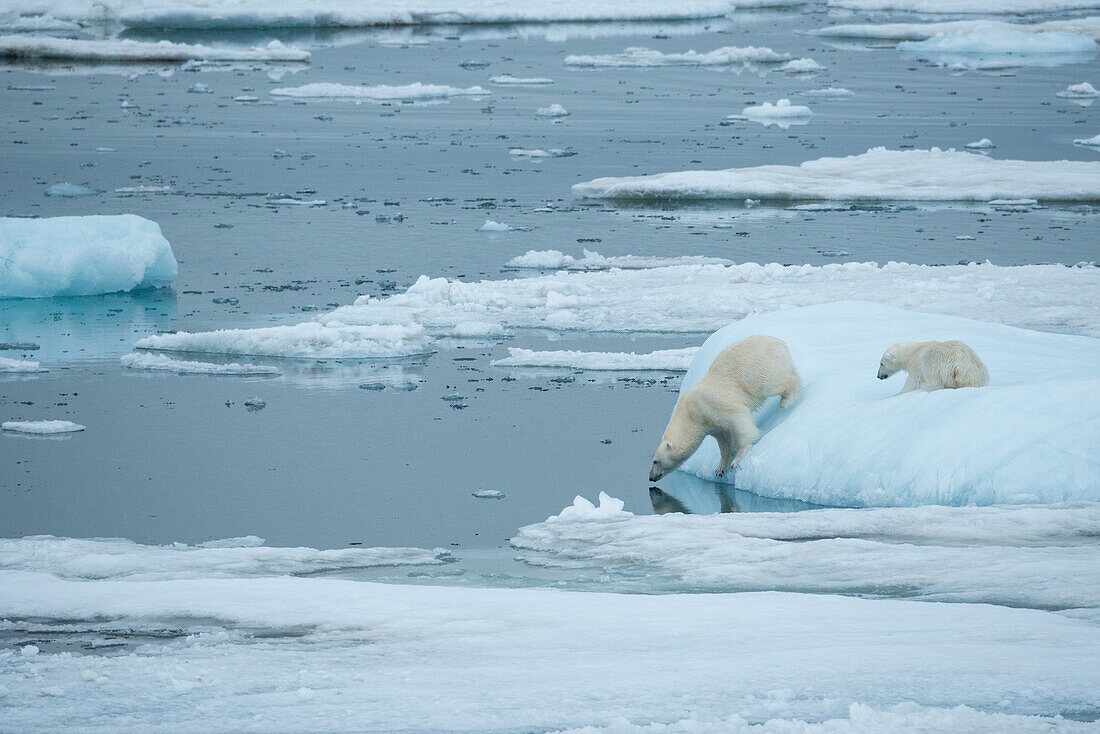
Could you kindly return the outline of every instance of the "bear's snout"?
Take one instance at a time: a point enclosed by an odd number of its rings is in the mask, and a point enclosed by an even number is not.
[[[649,480],[653,482],[657,481],[663,477],[663,473],[658,466],[654,465],[651,469],[649,476]]]
[[[881,365],[877,374],[878,379],[883,380],[888,378],[890,376],[886,372],[886,368]]]

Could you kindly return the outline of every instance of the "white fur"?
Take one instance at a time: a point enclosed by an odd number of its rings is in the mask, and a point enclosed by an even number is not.
[[[906,370],[909,376],[899,394],[919,389],[926,391],[967,387],[982,387],[988,384],[989,374],[985,365],[970,347],[960,341],[901,342],[890,347],[883,355],[878,374],[879,379],[886,379],[900,370]]]
[[[721,460],[714,474],[721,476],[743,459],[761,434],[751,417],[768,397],[782,395],[780,407],[788,407],[797,397],[802,386],[785,341],[769,336],[751,336],[728,347],[717,355],[703,379],[682,394],[670,423],[655,454],[649,479],[655,481],[673,471],[692,455],[707,435],[715,436],[721,451]]]

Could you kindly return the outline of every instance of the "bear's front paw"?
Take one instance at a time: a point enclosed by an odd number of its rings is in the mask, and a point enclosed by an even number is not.
[[[719,467],[715,469],[714,474],[717,477],[723,477],[726,471],[726,468],[720,467]]]

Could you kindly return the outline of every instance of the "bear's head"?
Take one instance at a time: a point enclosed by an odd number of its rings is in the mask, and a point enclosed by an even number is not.
[[[662,438],[654,456],[649,476],[649,481],[657,481],[673,471],[683,462],[683,458],[671,441]]]
[[[896,373],[902,368],[898,360],[898,353],[897,344],[887,350],[883,355],[881,359],[877,375],[878,379],[884,380]]]

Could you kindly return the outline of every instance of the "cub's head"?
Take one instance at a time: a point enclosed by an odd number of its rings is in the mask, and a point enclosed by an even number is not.
[[[894,345],[887,350],[883,355],[881,359],[877,375],[878,379],[883,380],[888,378],[900,370],[901,368],[898,362],[898,345]]]
[[[675,470],[683,461],[680,457],[680,455],[671,441],[662,438],[654,456],[649,476],[649,480],[655,482]]]

